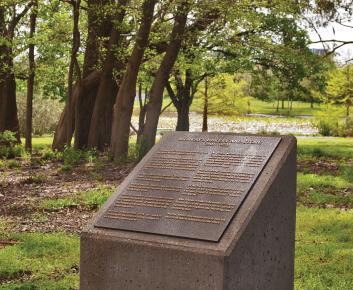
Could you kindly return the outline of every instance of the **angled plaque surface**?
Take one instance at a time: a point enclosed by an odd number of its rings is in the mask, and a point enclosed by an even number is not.
[[[133,231],[181,237],[217,242],[220,238],[276,148],[280,141],[281,137],[243,136],[229,134],[207,133],[176,133],[165,136],[153,150],[132,173],[119,190],[113,203],[101,216],[96,223],[96,227]]]

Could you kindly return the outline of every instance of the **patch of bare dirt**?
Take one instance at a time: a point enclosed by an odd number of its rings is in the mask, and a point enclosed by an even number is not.
[[[79,192],[86,191],[103,185],[107,185],[117,187],[129,173],[134,165],[133,163],[118,165],[109,161],[104,160],[98,165],[83,163],[75,167],[72,171],[64,172],[61,169],[62,163],[49,161],[32,163],[23,161],[20,168],[7,170],[0,173],[0,217],[10,222],[11,228],[8,230],[19,232],[49,232],[56,231],[79,232],[82,228],[89,221],[96,210],[75,205],[67,207],[54,211],[46,211],[38,206],[44,200],[51,199],[55,199],[72,196]]]
[[[316,159],[306,159],[302,160],[298,160],[297,169],[299,172],[315,174],[320,175],[332,175],[336,176],[340,174],[340,170],[339,165],[338,165],[336,160]]]
[[[8,246],[12,246],[18,243],[16,242],[18,241],[10,240],[0,240],[0,249],[4,248]]]

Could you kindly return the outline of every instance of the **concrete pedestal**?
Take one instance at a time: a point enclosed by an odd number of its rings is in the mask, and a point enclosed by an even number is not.
[[[239,209],[218,242],[213,242],[151,234],[93,227],[96,222],[111,203],[114,197],[112,197],[81,234],[80,290],[134,290],[138,289],[151,290],[188,290],[219,290],[223,289],[250,290],[256,289],[271,290],[293,290],[294,270],[295,212],[296,202],[296,142],[294,137],[282,137],[281,142],[266,165]]]

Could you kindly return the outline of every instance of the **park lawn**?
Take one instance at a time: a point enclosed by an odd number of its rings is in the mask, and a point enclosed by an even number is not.
[[[304,157],[321,157],[325,158],[346,159],[353,159],[353,138],[324,137],[298,137],[298,154],[299,158]]]
[[[251,113],[260,114],[269,114],[274,115],[278,114],[283,115],[288,115],[288,103],[286,100],[284,103],[284,109],[281,108],[282,102],[280,102],[279,111],[276,111],[277,106],[277,102],[271,101],[263,101],[254,98],[250,98],[250,107]],[[298,115],[305,116],[310,116],[314,115],[319,112],[326,110],[327,106],[323,104],[314,104],[313,108],[311,108],[311,104],[307,102],[297,101],[293,101],[292,108],[289,115],[294,116]]]
[[[4,227],[4,221],[0,221],[2,228],[0,231],[0,289],[5,290],[9,290],[64,289],[78,289],[79,281],[79,237],[76,235],[71,235],[64,233],[8,233]],[[15,244],[10,244],[2,248],[3,244],[7,241]]]
[[[306,165],[298,167],[303,172],[298,172],[298,197],[297,199],[300,204],[312,207],[326,207],[349,208],[353,208],[353,168],[352,164],[353,158],[353,138],[315,137],[317,138],[298,138],[298,163]]]
[[[34,136],[32,139],[32,143],[33,149],[39,150],[45,148],[51,147],[53,139],[53,136],[49,135],[44,135],[42,136]],[[25,144],[25,139],[23,138],[21,138],[22,144]]]
[[[298,207],[297,212],[296,251],[295,268],[295,290],[324,290],[328,289],[335,290],[353,290],[353,210],[345,211],[337,209],[325,209]]]
[[[326,209],[308,208],[299,206],[297,210],[295,289],[299,290],[324,290],[328,289],[345,290],[352,290],[353,280],[353,237],[352,233],[353,223],[353,212],[334,209]],[[39,233],[19,233],[11,234],[5,233],[4,228],[0,234],[0,238],[18,242],[0,250],[0,289],[6,290],[25,289],[78,289],[79,241],[79,236],[60,233],[43,234]]]

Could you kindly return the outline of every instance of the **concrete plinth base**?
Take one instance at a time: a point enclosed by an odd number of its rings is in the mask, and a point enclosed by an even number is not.
[[[219,241],[213,242],[118,230],[113,230],[94,227],[96,221],[105,209],[103,208],[81,234],[80,290],[134,290],[138,289],[151,290],[188,290],[204,290],[239,289],[288,290],[293,289],[294,271],[295,212],[296,200],[296,140],[291,137],[283,137],[274,153]]]

